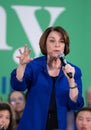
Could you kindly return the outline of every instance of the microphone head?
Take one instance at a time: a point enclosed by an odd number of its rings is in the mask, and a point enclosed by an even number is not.
[[[61,61],[64,67],[67,63],[67,61],[66,61],[64,53],[60,53],[59,52],[58,57]],[[73,77],[71,72],[70,72],[66,74],[70,77],[68,78],[72,78]]]
[[[58,58],[62,59],[60,58],[65,58],[65,57],[64,53],[60,53],[58,54]]]
[[[67,64],[64,53],[60,53],[59,52],[58,57],[61,61],[64,66]]]

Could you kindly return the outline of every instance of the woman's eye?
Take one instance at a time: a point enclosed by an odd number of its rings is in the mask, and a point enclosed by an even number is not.
[[[10,118],[11,117],[7,117],[5,118],[9,120]]]
[[[54,40],[50,40],[50,42],[56,42]]]
[[[64,40],[59,41],[62,43],[65,43]]]
[[[87,119],[88,123],[89,121],[90,123],[91,119]]]

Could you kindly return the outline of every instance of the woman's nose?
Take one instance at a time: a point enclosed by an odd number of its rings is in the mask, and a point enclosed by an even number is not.
[[[60,44],[61,43],[57,42],[56,41],[55,46],[60,46]]]

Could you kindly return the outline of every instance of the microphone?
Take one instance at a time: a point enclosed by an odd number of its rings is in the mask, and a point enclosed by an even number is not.
[[[4,130],[4,127],[0,127],[0,130]]]
[[[67,63],[67,61],[66,61],[64,53],[60,53],[59,52],[58,57],[61,61],[64,67]],[[66,74],[70,77],[68,78],[72,78],[72,73],[70,72]]]

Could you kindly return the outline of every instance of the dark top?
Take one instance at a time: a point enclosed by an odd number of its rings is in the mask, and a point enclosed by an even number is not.
[[[53,85],[52,90],[51,100],[49,109],[49,113],[52,113],[50,112],[55,113],[56,113],[56,105],[55,92],[55,84],[57,77],[52,77],[53,81]]]
[[[52,92],[50,103],[48,117],[47,122],[47,126],[46,130],[49,130],[58,129],[58,125],[57,116],[56,104],[55,93],[55,84],[57,77],[52,77],[53,81]]]

